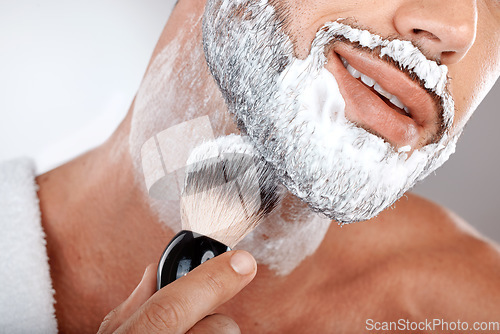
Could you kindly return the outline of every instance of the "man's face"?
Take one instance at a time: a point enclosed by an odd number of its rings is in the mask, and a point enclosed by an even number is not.
[[[241,128],[249,135],[262,155],[275,167],[288,189],[305,201],[314,209],[342,222],[370,219],[391,204],[418,181],[440,166],[454,150],[456,140],[471,113],[499,75],[500,5],[497,1],[431,1],[425,2],[403,1],[380,2],[284,1],[231,1],[209,0],[204,20],[204,46],[209,66]]]

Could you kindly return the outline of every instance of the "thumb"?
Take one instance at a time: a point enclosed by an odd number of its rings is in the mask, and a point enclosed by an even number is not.
[[[127,299],[117,307],[110,312],[104,319],[99,329],[98,334],[111,333],[113,332],[124,322],[142,305],[156,292],[156,264],[149,264],[146,269],[141,280],[137,286]]]
[[[165,333],[185,333],[208,315],[212,314],[216,308],[223,304],[236,295],[254,278],[257,268],[255,260],[248,252],[239,250],[224,253],[205,262],[186,275],[178,279],[159,290],[130,317],[118,330],[127,333]]]

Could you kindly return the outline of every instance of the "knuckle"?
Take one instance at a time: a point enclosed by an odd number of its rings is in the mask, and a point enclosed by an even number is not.
[[[225,285],[221,276],[216,274],[210,273],[206,273],[206,278],[204,281],[206,285],[207,290],[212,294],[218,295],[222,292],[224,291],[224,287]]]
[[[240,329],[236,322],[231,318],[227,316],[221,315],[220,314],[217,318],[216,322],[216,326],[214,329],[214,333],[221,333],[234,334],[241,333]]]
[[[210,333],[225,334],[237,334],[241,333],[240,329],[236,322],[231,318],[227,316],[220,314],[213,314],[215,315],[208,316],[203,319],[189,330],[187,333],[192,334],[206,334]]]
[[[101,324],[98,330],[98,334],[108,333],[108,329],[112,322],[117,316],[118,313],[116,309],[113,309],[111,312],[106,315]]]
[[[144,314],[146,325],[150,330],[155,331],[163,331],[166,329],[173,330],[179,327],[179,324],[182,323],[186,313],[185,307],[183,307],[183,303],[177,300],[170,299],[161,303],[157,302],[153,302],[144,310],[145,314]]]

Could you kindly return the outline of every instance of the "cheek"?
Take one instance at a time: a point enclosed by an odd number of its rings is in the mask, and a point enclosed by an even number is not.
[[[351,0],[339,0],[335,1],[327,0],[287,0],[283,1],[277,0],[271,0],[271,4],[274,4],[275,8],[284,15],[285,30],[292,41],[294,45],[295,56],[300,59],[304,59],[309,55],[311,44],[315,37],[317,31],[327,22],[335,21],[340,18],[346,18],[354,16],[362,16],[362,11],[360,11],[360,4]],[[363,4],[363,11],[369,11]]]
[[[476,39],[474,44],[466,56],[457,64],[449,65],[449,70],[451,78],[450,89],[455,101],[456,112],[455,116],[454,127],[456,131],[461,130],[474,111],[492,87],[500,74],[500,21],[499,8],[495,8],[495,14],[490,7],[483,6],[479,8],[478,19],[478,25]]]
[[[315,36],[318,27],[315,27],[315,21],[317,20],[318,12],[318,4],[315,4],[310,1],[284,1],[281,7],[285,9],[286,13],[285,26],[285,30],[287,34],[291,39],[294,47],[295,56],[300,59],[305,59],[308,55],[310,51],[310,45]]]

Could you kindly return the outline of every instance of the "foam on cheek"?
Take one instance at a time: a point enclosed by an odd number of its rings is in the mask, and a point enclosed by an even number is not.
[[[174,231],[179,231],[181,227],[178,200],[159,200],[148,195],[143,172],[141,154],[141,149],[146,142],[163,131],[185,122],[210,114],[210,121],[220,126],[216,131],[224,131],[225,117],[227,111],[224,107],[222,98],[218,89],[210,80],[209,73],[199,66],[204,60],[203,50],[200,44],[199,35],[195,30],[200,28],[200,18],[193,15],[186,22],[187,29],[179,29],[176,35],[154,58],[140,86],[135,100],[129,139],[130,153],[134,167],[136,181],[145,192],[152,209],[163,223]],[[167,142],[166,146],[172,150],[171,154],[175,156],[175,150],[185,150],[185,145],[173,145]],[[172,182],[184,179],[180,173],[177,178],[172,178]],[[178,143],[185,143],[187,138],[177,138]],[[172,189],[176,188],[178,184],[173,184]],[[187,152],[179,152],[182,156]]]
[[[216,136],[222,133],[228,133],[233,126],[233,119],[227,116],[227,109],[218,106],[223,99],[219,90],[207,73],[200,70],[200,66],[205,60],[202,48],[193,31],[179,31],[177,36],[159,53],[153,61],[140,86],[135,102],[131,126],[130,143],[130,150],[136,173],[136,179],[146,192],[141,164],[141,149],[146,141],[161,132],[184,122],[209,114],[212,125],[221,127],[214,130]],[[244,239],[237,247],[251,252],[260,264],[266,265],[278,275],[287,275],[306,257],[312,254],[320,244],[329,226],[329,221],[319,217],[313,213],[299,201],[295,202],[285,208],[280,206],[251,234]],[[145,192],[151,207],[163,224],[175,232],[181,230],[180,202],[175,200],[159,200],[150,196]],[[198,18],[192,17],[186,25],[194,27],[199,23]],[[250,34],[246,29],[238,41],[243,44]],[[249,66],[258,66],[257,61]],[[178,138],[179,143],[187,138]]]

